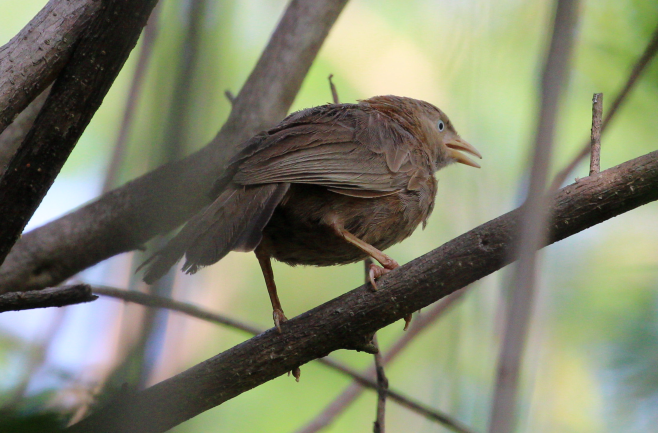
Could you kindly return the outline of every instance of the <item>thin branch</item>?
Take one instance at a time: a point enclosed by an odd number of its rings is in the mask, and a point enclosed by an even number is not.
[[[28,132],[31,128],[36,118],[44,104],[50,92],[50,86],[32,101],[0,135],[0,176],[5,172],[5,168],[23,141]]]
[[[213,323],[224,325],[254,335],[260,334],[265,331],[254,325],[200,308],[190,304],[158,296],[104,286],[95,286],[91,289],[94,294],[111,297],[153,308],[164,308],[186,314],[193,317]],[[398,341],[384,358],[384,364],[391,361],[416,335],[458,299],[458,296],[452,296],[442,302],[426,314],[416,320],[409,331]],[[458,432],[467,433],[471,432],[457,421],[442,413],[412,400],[395,390],[389,390],[389,394],[392,399],[402,405],[432,420],[442,423],[448,428]],[[359,390],[364,387],[377,390],[378,384],[370,377],[373,375],[371,370],[363,374],[356,371],[333,359],[327,357],[317,359],[318,362],[335,370],[351,377],[358,383]]]
[[[374,291],[364,285],[282,324],[283,334],[271,329],[183,372],[143,391],[127,396],[98,411],[67,430],[71,432],[163,432],[180,423],[312,360],[323,357],[335,350],[352,347],[354,340],[362,340],[382,328],[503,267],[514,259],[510,249],[517,237],[521,211],[517,209],[469,231],[427,254],[388,273],[379,280],[379,291]],[[552,199],[550,232],[546,244],[558,241],[621,214],[658,199],[658,150],[617,166],[562,189]]]
[[[656,27],[648,44],[644,51],[633,67],[623,87],[614,100],[603,121],[601,127],[601,134],[605,131],[607,127],[613,119],[618,110],[622,105],[641,76],[643,74],[658,52],[658,27]],[[581,161],[590,153],[590,144],[588,140],[583,146],[581,150],[571,161],[571,162],[556,175],[551,185],[551,190],[557,190]]]
[[[387,395],[390,399],[403,406],[426,417],[427,418],[441,424],[450,430],[460,433],[472,433],[472,431],[458,421],[442,413],[408,397],[393,389],[387,389]],[[361,386],[375,390],[379,389],[377,381],[365,375],[355,371],[336,360],[327,357],[318,359],[319,362],[352,377]]]
[[[523,215],[520,237],[516,246],[519,261],[515,267],[510,289],[511,295],[510,305],[508,310],[498,364],[496,380],[493,397],[489,429],[490,433],[509,433],[513,431],[516,418],[516,405],[518,390],[518,382],[522,361],[522,357],[534,302],[538,263],[536,252],[545,241],[546,232],[544,229],[549,221],[547,197],[545,191],[551,157],[560,96],[566,86],[573,43],[579,16],[579,0],[557,0],[550,47],[546,59],[541,82],[541,107],[538,115],[531,172],[527,198],[523,208]]]
[[[384,370],[384,363],[378,343],[376,332],[373,336],[372,344],[376,347],[377,351],[374,355],[374,366],[376,374],[377,386],[376,390],[377,392],[376,418],[374,424],[373,433],[385,433],[385,424],[386,400],[389,387],[389,383]],[[374,262],[369,257],[364,260],[365,284],[369,284],[369,274],[371,266]],[[334,103],[338,103],[338,97],[335,86],[331,80],[332,76],[330,74],[329,80],[334,98]]]
[[[236,98],[234,94],[229,90],[225,90],[224,94],[227,99],[231,105],[232,106],[235,102]]]
[[[100,10],[102,2],[95,0],[50,0],[44,7],[19,33],[0,49],[0,133],[4,130],[20,112],[52,83],[69,59],[81,33],[87,28]]]
[[[383,361],[381,353],[379,352],[374,355],[377,383],[377,403],[376,418],[373,430],[374,433],[385,433],[385,426],[386,400],[389,389],[389,384],[388,379],[385,374]],[[376,333],[373,339],[374,343],[378,349],[379,347],[376,335]]]
[[[24,235],[16,244],[0,269],[0,292],[15,290],[32,290],[54,285],[95,264],[114,255],[137,248],[154,236],[174,229],[211,201],[210,192],[222,169],[241,143],[259,131],[274,125],[284,117],[321,45],[348,0],[292,0],[259,61],[236,99],[229,118],[213,141],[208,146],[183,160],[167,165],[145,175],[103,196],[98,200],[71,213]]]
[[[603,93],[595,93],[593,97],[592,106],[592,123],[590,143],[591,158],[590,161],[590,171],[589,175],[591,176],[600,172],[601,133],[601,123],[603,107]]]
[[[33,126],[0,179],[0,214],[3,218],[0,228],[0,264],[4,260],[55,179],[94,114],[99,107],[134,46],[157,0],[117,0],[104,4],[99,13],[82,34],[71,57],[61,72]]]
[[[462,297],[466,290],[465,288],[446,297],[428,310],[414,319],[409,328],[393,345],[383,357],[383,365],[386,365],[394,360],[419,333],[434,323],[458,300]],[[315,433],[328,426],[341,414],[360,396],[364,389],[360,383],[356,381],[350,385],[330,403],[326,406],[324,410],[306,425],[297,431],[297,433]],[[444,416],[445,422],[440,421],[448,428],[454,431],[468,431],[465,426],[445,415]],[[376,372],[374,366],[364,371],[363,376],[374,379]],[[437,420],[436,416],[427,418]]]
[[[53,307],[58,307],[94,301],[98,297],[92,294],[91,286],[84,284],[76,284],[78,285],[63,286],[45,289],[40,291],[22,292],[13,292],[0,295],[0,313],[4,312]]]
[[[339,99],[336,87],[333,82],[332,80],[333,76],[333,74],[328,75],[328,79],[332,96],[333,103],[336,104],[340,104]]]
[[[252,335],[257,335],[263,332],[263,329],[251,324],[236,320],[220,314],[213,313],[188,303],[177,301],[159,296],[146,294],[135,291],[130,291],[104,286],[93,285],[92,292],[96,294],[115,298],[149,307],[158,308],[163,308],[183,313],[192,317],[237,329]]]
[[[123,117],[118,135],[115,144],[111,160],[109,165],[107,171],[102,189],[102,193],[107,193],[113,188],[117,186],[119,173],[124,160],[127,148],[128,136],[134,120],[136,116],[137,103],[142,92],[142,88],[151,56],[153,52],[153,48],[158,32],[158,24],[160,12],[162,5],[156,5],[144,29],[142,44],[127,99]]]

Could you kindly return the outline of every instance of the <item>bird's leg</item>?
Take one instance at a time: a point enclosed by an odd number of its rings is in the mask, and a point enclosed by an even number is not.
[[[274,323],[279,333],[282,333],[280,324],[286,321],[287,319],[283,312],[275,284],[270,255],[264,252],[260,247],[255,248],[255,253],[260,265],[265,281],[270,298],[273,310],[273,317]]]
[[[375,279],[400,266],[396,261],[384,253],[346,230],[340,222],[333,220],[330,224],[335,233],[339,235],[349,243],[355,246],[379,262],[383,267],[379,267],[374,264],[370,264],[369,273],[369,280],[374,290],[379,290]],[[411,314],[404,317],[405,323],[404,329],[406,331],[412,319]]]
[[[398,263],[390,257],[381,251],[347,231],[340,222],[334,220],[330,224],[335,233],[343,238],[344,240],[358,248],[379,262],[383,267],[379,267],[373,264],[371,264],[369,272],[369,278],[374,290],[378,290],[375,280],[389,271],[399,267]]]

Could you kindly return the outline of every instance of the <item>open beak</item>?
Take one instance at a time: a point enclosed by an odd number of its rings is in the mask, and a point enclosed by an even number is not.
[[[453,140],[445,145],[450,149],[450,156],[460,163],[471,166],[476,168],[480,168],[480,165],[462,153],[460,152],[466,152],[478,157],[478,158],[482,159],[482,157],[478,150],[473,146],[460,138]]]

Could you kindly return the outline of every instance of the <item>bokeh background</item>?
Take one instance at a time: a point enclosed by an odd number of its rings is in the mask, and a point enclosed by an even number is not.
[[[388,251],[403,264],[470,229],[516,207],[523,199],[538,102],[538,80],[549,35],[554,2],[542,0],[351,0],[331,32],[293,105],[295,110],[332,101],[326,77],[332,72],[342,103],[387,93],[428,100],[447,112],[461,134],[484,154],[481,170],[455,165],[439,172],[438,203],[426,229]],[[658,204],[653,203],[578,234],[544,250],[541,280],[523,367],[518,432],[654,432],[658,421]],[[103,298],[88,305],[0,314],[0,407],[27,416],[73,412],[90,402],[103,403],[125,383],[138,388],[156,383],[240,342],[249,336],[175,313],[149,312],[141,307]],[[126,154],[113,182],[116,187],[179,155],[190,153],[207,143],[219,129],[231,108],[224,91],[237,93],[263,49],[287,2],[280,0],[205,0],[194,28],[198,37],[185,43],[193,8],[190,0],[160,0],[158,21],[152,23],[157,36],[126,143]],[[477,431],[486,431],[508,287],[507,269],[476,282],[462,300],[423,334],[386,370],[392,387],[450,414]],[[604,92],[604,110],[622,84],[658,22],[658,3],[652,0],[583,0],[569,82],[560,111],[553,172],[565,165],[589,135],[592,93]],[[351,381],[319,364],[303,365],[301,383],[282,376],[174,428],[174,432],[293,432],[309,421]],[[139,44],[27,229],[37,227],[99,196],[107,176],[140,51]],[[271,328],[271,308],[254,254],[231,253],[225,260],[190,277],[176,271],[162,293]],[[651,66],[603,137],[602,169],[658,149],[658,66]],[[363,279],[362,264],[329,268],[292,267],[274,264],[281,299],[290,318],[359,285]],[[144,291],[133,271],[145,255],[129,253],[110,259],[80,274],[76,280]],[[38,12],[46,0],[1,0],[0,5],[0,44],[4,44]],[[375,413],[375,393],[367,391],[326,432],[370,431]],[[448,430],[390,402],[387,414],[389,432],[443,432]],[[343,351],[333,355],[358,369],[371,365],[371,355]],[[384,350],[403,333],[401,322],[379,332]],[[587,176],[585,163],[574,175]]]

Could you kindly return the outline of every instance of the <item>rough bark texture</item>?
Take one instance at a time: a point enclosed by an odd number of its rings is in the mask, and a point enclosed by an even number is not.
[[[17,292],[0,295],[0,313],[8,311],[16,311],[41,308],[54,307],[59,307],[93,301],[99,297],[92,294],[91,286],[84,284],[69,286],[63,286],[54,288],[50,288],[39,291],[23,292]]]
[[[0,269],[0,292],[39,289],[57,284],[76,273],[112,256],[138,247],[157,234],[166,232],[178,226],[210,201],[209,193],[215,180],[221,174],[224,164],[242,142],[257,132],[273,125],[284,117],[321,45],[347,0],[292,0],[266,49],[234,103],[229,118],[215,139],[205,148],[183,160],[165,166],[105,195],[98,200],[51,223],[27,233],[18,241]]]
[[[32,127],[36,118],[43,106],[49,94],[50,89],[48,88],[37,97],[32,101],[0,135],[0,177],[5,171],[7,166],[26,136],[29,131]]]
[[[19,33],[0,49],[0,132],[2,132],[27,105],[48,86],[50,85],[68,60],[80,34],[90,23],[101,7],[101,0],[51,0]]]
[[[376,331],[501,268],[513,260],[510,249],[517,235],[521,210],[517,209],[480,226],[382,277],[379,291],[374,292],[367,286],[360,287],[284,323],[282,335],[271,329],[144,391],[124,398],[112,405],[104,408],[66,431],[72,432],[162,432],[263,383],[284,374],[301,365],[339,349],[358,347]],[[580,181],[561,190],[551,200],[551,222],[547,239],[549,245],[608,219],[658,199],[658,150]]]
[[[98,108],[135,45],[144,26],[157,0],[113,0],[103,2],[96,16],[81,35],[69,60],[62,70],[34,124],[9,164],[0,181],[0,213],[2,220],[0,227],[0,263],[5,258],[55,179],[86,127]]]

